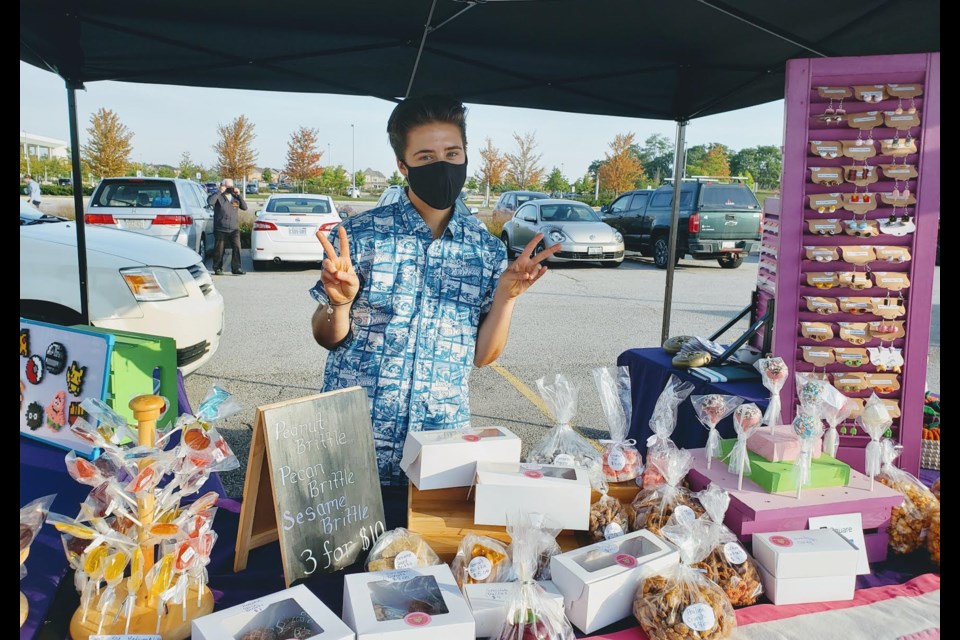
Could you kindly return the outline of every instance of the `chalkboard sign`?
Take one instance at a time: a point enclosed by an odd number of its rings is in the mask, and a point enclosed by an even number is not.
[[[250,549],[279,538],[286,586],[317,573],[332,573],[363,559],[375,540],[384,532],[384,514],[373,441],[368,397],[363,389],[356,387],[265,406],[258,407],[245,483],[234,571],[244,569]],[[265,504],[272,496],[272,510]]]

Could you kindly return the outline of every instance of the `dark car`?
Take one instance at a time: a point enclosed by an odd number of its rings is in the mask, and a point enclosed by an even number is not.
[[[677,252],[676,260],[686,255],[698,260],[716,259],[723,268],[736,268],[741,265],[745,256],[759,248],[762,220],[761,207],[752,191],[742,182],[732,179],[693,178],[684,180],[681,190]],[[670,223],[672,218],[674,185],[667,184],[652,192],[646,190],[630,191],[602,209],[603,220],[622,232],[627,250],[638,251],[644,256],[653,258],[657,267],[666,268],[668,264]]]
[[[218,183],[214,182],[206,182],[203,186],[208,194],[213,194],[218,192],[219,188]]]
[[[547,193],[531,191],[507,191],[502,193],[493,209],[492,218],[495,221],[499,220],[504,221],[511,219],[518,207],[532,200],[545,199],[549,197]]]

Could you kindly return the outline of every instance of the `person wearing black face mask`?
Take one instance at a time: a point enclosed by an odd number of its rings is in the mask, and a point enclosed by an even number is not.
[[[319,305],[312,318],[313,335],[318,344],[329,350],[324,376],[323,392],[359,385],[365,388],[370,399],[381,484],[400,485],[406,481],[400,463],[406,432],[469,427],[470,413],[467,383],[471,369],[493,363],[505,347],[515,300],[548,271],[543,263],[560,245],[530,257],[543,235],[535,236],[516,261],[508,266],[505,246],[474,217],[458,211],[455,205],[467,176],[465,108],[459,101],[442,95],[404,99],[393,111],[387,129],[399,170],[410,183],[405,196],[395,203],[356,215],[342,223],[332,241],[318,231],[325,255],[321,280],[309,291]]]

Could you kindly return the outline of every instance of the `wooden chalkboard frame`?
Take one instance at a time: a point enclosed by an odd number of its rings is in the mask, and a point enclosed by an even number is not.
[[[280,545],[286,587],[314,573],[301,566],[300,553],[315,560],[314,570],[322,573],[336,571],[362,558],[362,552],[370,548],[363,541],[373,542],[384,531],[385,523],[371,425],[368,396],[362,388],[354,387],[258,407],[256,415],[245,480],[233,571],[238,572],[246,568],[250,550],[277,541]],[[278,525],[283,519],[282,505],[287,501],[278,492],[272,473],[285,459],[280,445],[270,443],[269,428],[283,414],[302,410],[303,405],[313,405],[313,412],[321,416],[327,411],[349,414],[346,419],[341,418],[335,426],[344,428],[336,432],[349,434],[351,442],[339,444],[363,459],[354,471],[358,476],[357,489],[367,492],[369,515],[347,543],[354,545],[336,561],[324,552],[324,541],[339,540],[339,545],[326,545],[326,551],[346,544],[344,535],[325,535],[320,527],[298,526],[297,547],[304,547],[299,552],[292,549],[295,535],[285,533]],[[322,566],[324,557],[329,566]],[[361,527],[367,535],[360,535]]]

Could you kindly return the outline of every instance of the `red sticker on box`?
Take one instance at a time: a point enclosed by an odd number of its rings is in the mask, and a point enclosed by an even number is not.
[[[415,627],[423,627],[429,625],[432,620],[431,616],[429,614],[421,612],[414,612],[406,615],[403,619],[407,625]]]
[[[618,554],[616,557],[616,562],[620,565],[627,568],[632,568],[637,566],[637,560],[634,556],[627,554]]]
[[[790,547],[794,545],[793,540],[787,537],[783,536],[775,535],[777,536],[771,536],[769,540],[770,540],[771,544],[782,547]]]
[[[469,442],[479,442],[481,438],[477,435],[473,434],[462,435],[462,440]]]
[[[523,475],[528,478],[535,479],[540,479],[544,477],[541,471],[531,469],[523,470]]]

